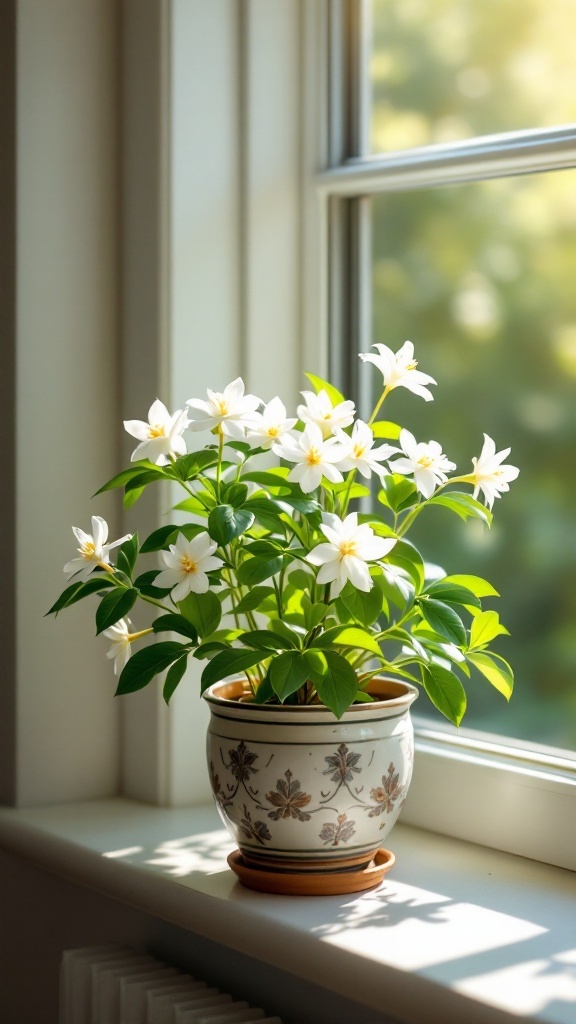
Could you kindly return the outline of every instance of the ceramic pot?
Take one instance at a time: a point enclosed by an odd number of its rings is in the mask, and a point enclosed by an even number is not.
[[[238,845],[245,864],[254,869],[268,868],[272,871],[363,871],[370,864],[397,820],[407,795],[413,763],[413,731],[409,710],[418,693],[416,687],[400,681],[379,678],[371,683],[372,703],[353,705],[339,721],[325,706],[264,706],[240,701],[243,686],[240,681],[217,683],[204,693],[211,712],[207,744],[208,763],[214,799],[224,824]]]

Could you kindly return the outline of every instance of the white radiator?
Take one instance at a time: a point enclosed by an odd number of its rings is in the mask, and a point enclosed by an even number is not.
[[[59,1024],[246,1024],[257,1021],[261,1024],[283,1024],[279,1016],[267,1016],[262,1008],[252,1007],[245,1001],[238,1000],[201,980],[177,970],[152,956],[140,954],[125,946],[114,944],[64,951],[61,965],[59,1011]]]

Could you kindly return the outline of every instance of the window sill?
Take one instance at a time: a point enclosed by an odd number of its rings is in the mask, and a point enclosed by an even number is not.
[[[524,1019],[557,1024],[576,1023],[576,934],[574,928],[576,881],[573,873],[402,825],[396,826],[390,843],[398,862],[381,887],[360,897],[278,898],[243,889],[225,864],[232,846],[213,807],[159,809],[120,798],[23,810],[0,809],[0,848],[61,876],[121,900],[155,916],[356,1001],[367,1007],[416,1024],[489,1024]]]

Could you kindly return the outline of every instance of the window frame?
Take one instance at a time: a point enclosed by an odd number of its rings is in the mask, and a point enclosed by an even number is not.
[[[370,228],[369,202],[373,195],[576,167],[576,126],[512,132],[373,156],[369,151],[368,130],[367,73],[371,7],[370,0],[331,1],[330,10],[341,31],[332,29],[333,67],[331,79],[336,98],[331,107],[332,165],[316,178],[316,187],[330,213],[329,263],[335,285],[331,289],[332,338],[335,342],[331,378],[354,388],[360,410],[365,397],[358,385],[355,353],[367,350],[372,343],[371,331]],[[576,756],[465,729],[456,734],[418,718],[415,707],[416,758],[414,776],[403,818],[403,822],[571,869],[576,869],[574,810],[576,798]],[[535,828],[535,821],[546,822],[545,830]]]

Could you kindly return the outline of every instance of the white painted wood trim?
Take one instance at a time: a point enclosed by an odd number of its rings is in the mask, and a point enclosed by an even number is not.
[[[72,523],[88,530],[93,513],[106,517],[113,538],[122,527],[114,501],[107,496],[92,504],[90,496],[114,471],[118,441],[119,408],[117,194],[117,107],[118,45],[116,4],[111,0],[94,0],[73,6],[63,0],[46,4],[20,0],[16,5],[16,152],[3,154],[16,165],[16,420],[16,594],[6,598],[16,601],[16,801],[21,805],[116,793],[119,768],[119,711],[102,641],[95,641],[92,609],[78,605],[56,620],[43,617],[66,583],[62,567],[75,553]]]

